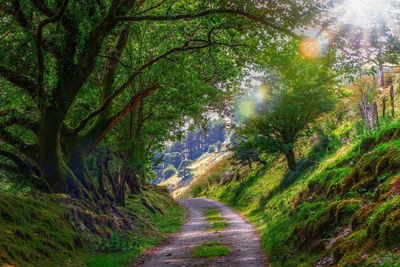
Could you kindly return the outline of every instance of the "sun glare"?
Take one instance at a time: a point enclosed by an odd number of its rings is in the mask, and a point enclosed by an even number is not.
[[[389,13],[390,6],[391,0],[345,0],[343,4],[340,9],[340,12],[342,15],[340,19],[341,22],[347,24],[352,24],[358,26],[364,27],[368,27],[369,21],[370,18],[376,16],[381,16],[386,17],[386,14]]]

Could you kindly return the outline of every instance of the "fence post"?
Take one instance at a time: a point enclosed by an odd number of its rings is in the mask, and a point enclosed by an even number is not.
[[[374,128],[378,128],[379,124],[379,120],[378,107],[376,100],[373,104],[373,111],[375,118],[374,124]]]
[[[391,85],[390,90],[390,95],[392,110],[392,116],[394,119],[395,115],[395,103],[394,99],[395,101],[394,87],[395,86]]]
[[[382,115],[384,119],[386,115],[386,113],[387,99],[385,95],[382,100]]]

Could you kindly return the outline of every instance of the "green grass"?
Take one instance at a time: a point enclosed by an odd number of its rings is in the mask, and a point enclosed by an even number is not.
[[[89,263],[89,267],[112,267],[127,266],[135,262],[143,252],[157,245],[167,237],[167,234],[177,232],[184,221],[184,209],[172,201],[170,197],[165,195],[155,193],[147,190],[141,198],[136,197],[128,199],[127,204],[127,208],[134,211],[137,217],[137,231],[116,242],[117,251],[112,250],[112,252],[104,253],[94,253],[91,257]],[[143,198],[153,205],[157,205],[157,208],[162,212],[155,212],[151,211],[142,204]],[[112,239],[105,242],[112,243]]]
[[[206,219],[210,225],[209,231],[221,231],[225,229],[225,228],[229,226],[229,223],[225,221],[224,216],[223,218],[222,214],[219,209],[215,208],[210,208],[205,210],[204,215],[206,218]]]
[[[221,221],[217,221],[219,222],[214,222],[211,224],[211,228],[209,228],[213,231],[221,231],[225,229],[225,228],[229,226],[229,223]]]
[[[193,249],[192,252],[193,256],[199,258],[216,258],[222,256],[224,256],[230,254],[231,250],[229,247],[225,246],[220,242],[208,242],[200,245]]]
[[[30,197],[26,197],[11,195],[2,195],[0,198],[0,266],[4,263],[8,263],[20,266],[54,266],[58,263],[62,263],[68,258],[75,260],[80,252],[80,247],[76,245],[82,243],[86,239],[86,235],[79,235],[65,217],[64,210],[58,205],[46,199],[37,199]]]
[[[159,244],[170,233],[178,231],[184,220],[184,210],[165,193],[151,190],[147,190],[140,195],[128,198],[126,210],[135,214],[135,232],[114,232],[109,239],[103,239],[99,236],[79,231],[72,225],[71,220],[65,207],[46,198],[38,198],[14,195],[0,195],[0,267],[4,264],[11,264],[17,266],[66,266],[115,267],[128,266],[136,261],[143,252]],[[143,200],[156,209],[151,210],[143,205]]]

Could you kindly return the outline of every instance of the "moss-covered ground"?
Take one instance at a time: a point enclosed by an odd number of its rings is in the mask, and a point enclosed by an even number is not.
[[[0,196],[0,266],[7,264],[18,266],[93,266],[100,267],[126,266],[135,262],[144,251],[158,244],[167,237],[168,233],[177,232],[183,221],[183,209],[172,200],[167,194],[157,190],[144,190],[142,194],[128,198],[126,209],[130,214],[134,214],[135,231],[115,231],[110,227],[111,235],[105,238],[80,230],[72,223],[66,206],[45,197],[38,197],[7,195]]]
[[[252,222],[257,225],[262,237],[262,246],[272,266],[312,266],[332,262],[336,266],[400,266],[400,141],[400,124],[391,124],[378,131],[372,132],[350,142],[341,142],[336,139],[324,144],[318,143],[310,148],[299,163],[296,171],[288,172],[284,159],[270,160],[268,165],[255,167],[251,170],[247,167],[243,167],[238,175],[230,175],[232,168],[228,160],[217,169],[210,173],[207,179],[192,188],[192,196],[203,196],[219,200],[240,211]]]

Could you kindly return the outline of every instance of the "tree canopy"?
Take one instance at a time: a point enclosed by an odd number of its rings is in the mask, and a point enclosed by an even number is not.
[[[49,192],[63,192],[79,197],[98,197],[98,185],[91,176],[86,163],[100,144],[119,142],[121,146],[126,147],[124,158],[130,162],[130,170],[141,174],[150,151],[173,135],[189,118],[194,122],[201,122],[204,111],[223,108],[240,79],[241,69],[252,61],[252,57],[261,45],[268,46],[268,39],[277,40],[281,36],[293,37],[293,29],[308,24],[314,13],[324,6],[312,1],[214,1],[210,2],[193,0],[182,3],[168,0],[150,1],[123,0],[93,1],[83,4],[76,1],[37,0],[29,1],[0,1],[0,12],[3,23],[0,27],[0,85],[2,89],[0,138],[2,162],[0,166],[2,170],[16,175],[39,190]],[[136,174],[129,179],[136,179]]]

